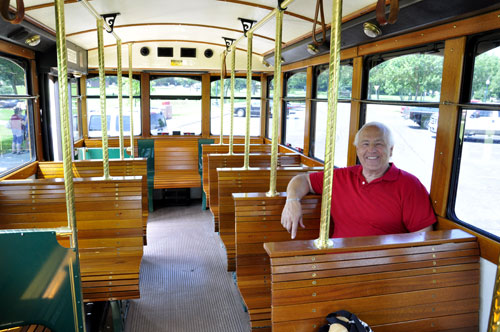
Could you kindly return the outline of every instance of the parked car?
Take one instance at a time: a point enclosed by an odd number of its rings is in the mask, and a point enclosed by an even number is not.
[[[496,111],[482,110],[476,110],[478,111],[468,112],[468,116],[466,120],[465,125],[464,135],[469,136],[479,135],[496,136],[500,136],[500,112]]]
[[[13,108],[17,106],[18,102],[18,100],[16,99],[4,99],[0,100],[0,108]]]
[[[99,111],[90,111],[88,119],[88,129],[90,137],[101,137],[102,133],[101,128],[101,116]],[[159,135],[167,132],[167,122],[162,113],[151,113],[151,135]],[[107,114],[106,120],[107,122],[107,130],[108,136],[119,136],[119,115],[117,111],[112,111]],[[130,115],[123,115],[124,136],[130,136]],[[134,133],[140,132],[140,121],[134,121]]]
[[[423,129],[427,129],[432,115],[438,112],[438,108],[428,107],[403,106],[402,106],[401,111],[402,116],[406,119],[409,119],[413,121]]]
[[[431,133],[435,133],[437,132],[438,120],[439,114],[437,113],[433,113],[431,117],[428,126],[428,128]]]
[[[244,102],[239,102],[234,104],[234,114],[239,117],[245,117],[246,115],[246,109],[247,105],[246,101]],[[251,103],[251,109],[250,116],[253,117],[259,117],[261,113],[260,100],[252,100]]]

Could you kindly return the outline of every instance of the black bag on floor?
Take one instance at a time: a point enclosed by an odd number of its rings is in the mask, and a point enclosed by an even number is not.
[[[319,330],[319,332],[373,332],[371,328],[364,322],[357,317],[356,315],[344,310],[341,310],[336,312],[330,313],[326,318],[329,324],[322,326]]]

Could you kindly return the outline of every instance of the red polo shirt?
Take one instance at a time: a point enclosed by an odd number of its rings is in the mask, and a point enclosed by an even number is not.
[[[351,237],[403,233],[417,231],[433,224],[436,220],[427,190],[416,177],[411,174],[399,169],[392,162],[389,170],[380,178],[368,183],[362,174],[362,169],[360,165],[344,168],[335,169],[334,173],[331,214],[333,218],[334,226],[333,237]],[[322,193],[323,185],[323,172],[309,174],[312,188],[318,194]]]

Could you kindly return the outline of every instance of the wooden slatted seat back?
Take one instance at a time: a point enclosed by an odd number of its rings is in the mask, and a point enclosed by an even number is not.
[[[242,169],[218,168],[219,202],[219,228],[220,236],[225,246],[226,250],[228,264],[227,265],[228,271],[235,271],[236,267],[235,258],[236,260],[235,243],[235,209],[232,194],[237,193],[267,192],[269,190],[270,178],[270,168],[254,168],[247,170]],[[286,191],[287,185],[291,178],[300,173],[324,170],[320,167],[281,167],[277,169],[277,177],[276,190],[279,192]]]
[[[147,162],[147,158],[134,158],[136,159],[114,160],[109,160],[109,171],[111,176],[142,176],[142,186],[143,190],[142,195],[142,207],[143,229],[144,243],[146,243],[146,235],[147,221],[149,212],[148,207],[149,202],[148,197]],[[81,160],[72,162],[73,177],[103,177],[103,164],[102,160]],[[50,162],[39,162],[37,170],[37,178],[41,179],[58,178],[64,178],[63,163],[61,162]]]
[[[202,171],[203,189],[207,198],[207,204],[209,204],[209,191],[208,168],[208,154],[224,154],[228,153],[229,149],[229,145],[203,144],[202,147]],[[250,153],[271,153],[271,144],[249,144]],[[233,144],[233,152],[237,154],[241,154],[245,152],[245,145],[239,144]]]
[[[77,224],[83,297],[85,301],[102,301],[139,298],[139,270],[143,252],[142,195],[142,177],[113,177],[108,180],[101,178],[74,178],[75,207]],[[2,181],[0,185],[0,229],[51,228],[68,227],[64,179],[56,178],[54,179],[41,179]],[[69,237],[57,237],[62,246],[69,247]]]
[[[182,139],[155,139],[154,144],[154,159],[155,165],[154,188],[157,189],[201,187],[201,178],[198,169],[198,138],[187,138],[183,137]]]
[[[272,331],[317,331],[320,326],[326,323],[325,317],[331,312],[343,309],[354,313],[378,332],[401,331],[479,331],[479,249],[475,237],[460,230],[441,231],[339,239],[333,239],[334,248],[322,250],[315,249],[312,241],[266,243],[265,248],[271,259],[272,283]]]
[[[218,181],[217,168],[230,168],[243,167],[244,163],[244,155],[210,154],[208,156],[207,154],[209,190],[209,206],[214,218],[215,230],[218,231],[219,210],[218,197]],[[271,155],[266,153],[253,153],[249,155],[249,163],[250,167],[269,167],[271,162]],[[294,167],[301,166],[301,154],[278,154],[278,166],[289,166]]]
[[[271,278],[269,257],[264,249],[263,244],[269,241],[290,241],[290,234],[281,226],[281,215],[286,199],[286,192],[274,197],[269,197],[264,193],[239,193],[233,195],[235,208],[236,260],[236,272],[239,289],[249,313],[252,328],[260,331],[271,328]],[[296,240],[315,239],[319,237],[319,221],[321,213],[321,196],[317,195],[304,196],[301,202],[305,229],[300,228],[297,234]]]

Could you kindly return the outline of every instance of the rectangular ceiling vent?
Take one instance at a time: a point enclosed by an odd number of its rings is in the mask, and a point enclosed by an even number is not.
[[[173,47],[158,47],[157,50],[157,56],[160,57],[173,57]]]
[[[192,58],[196,58],[196,48],[181,48],[181,57]]]

